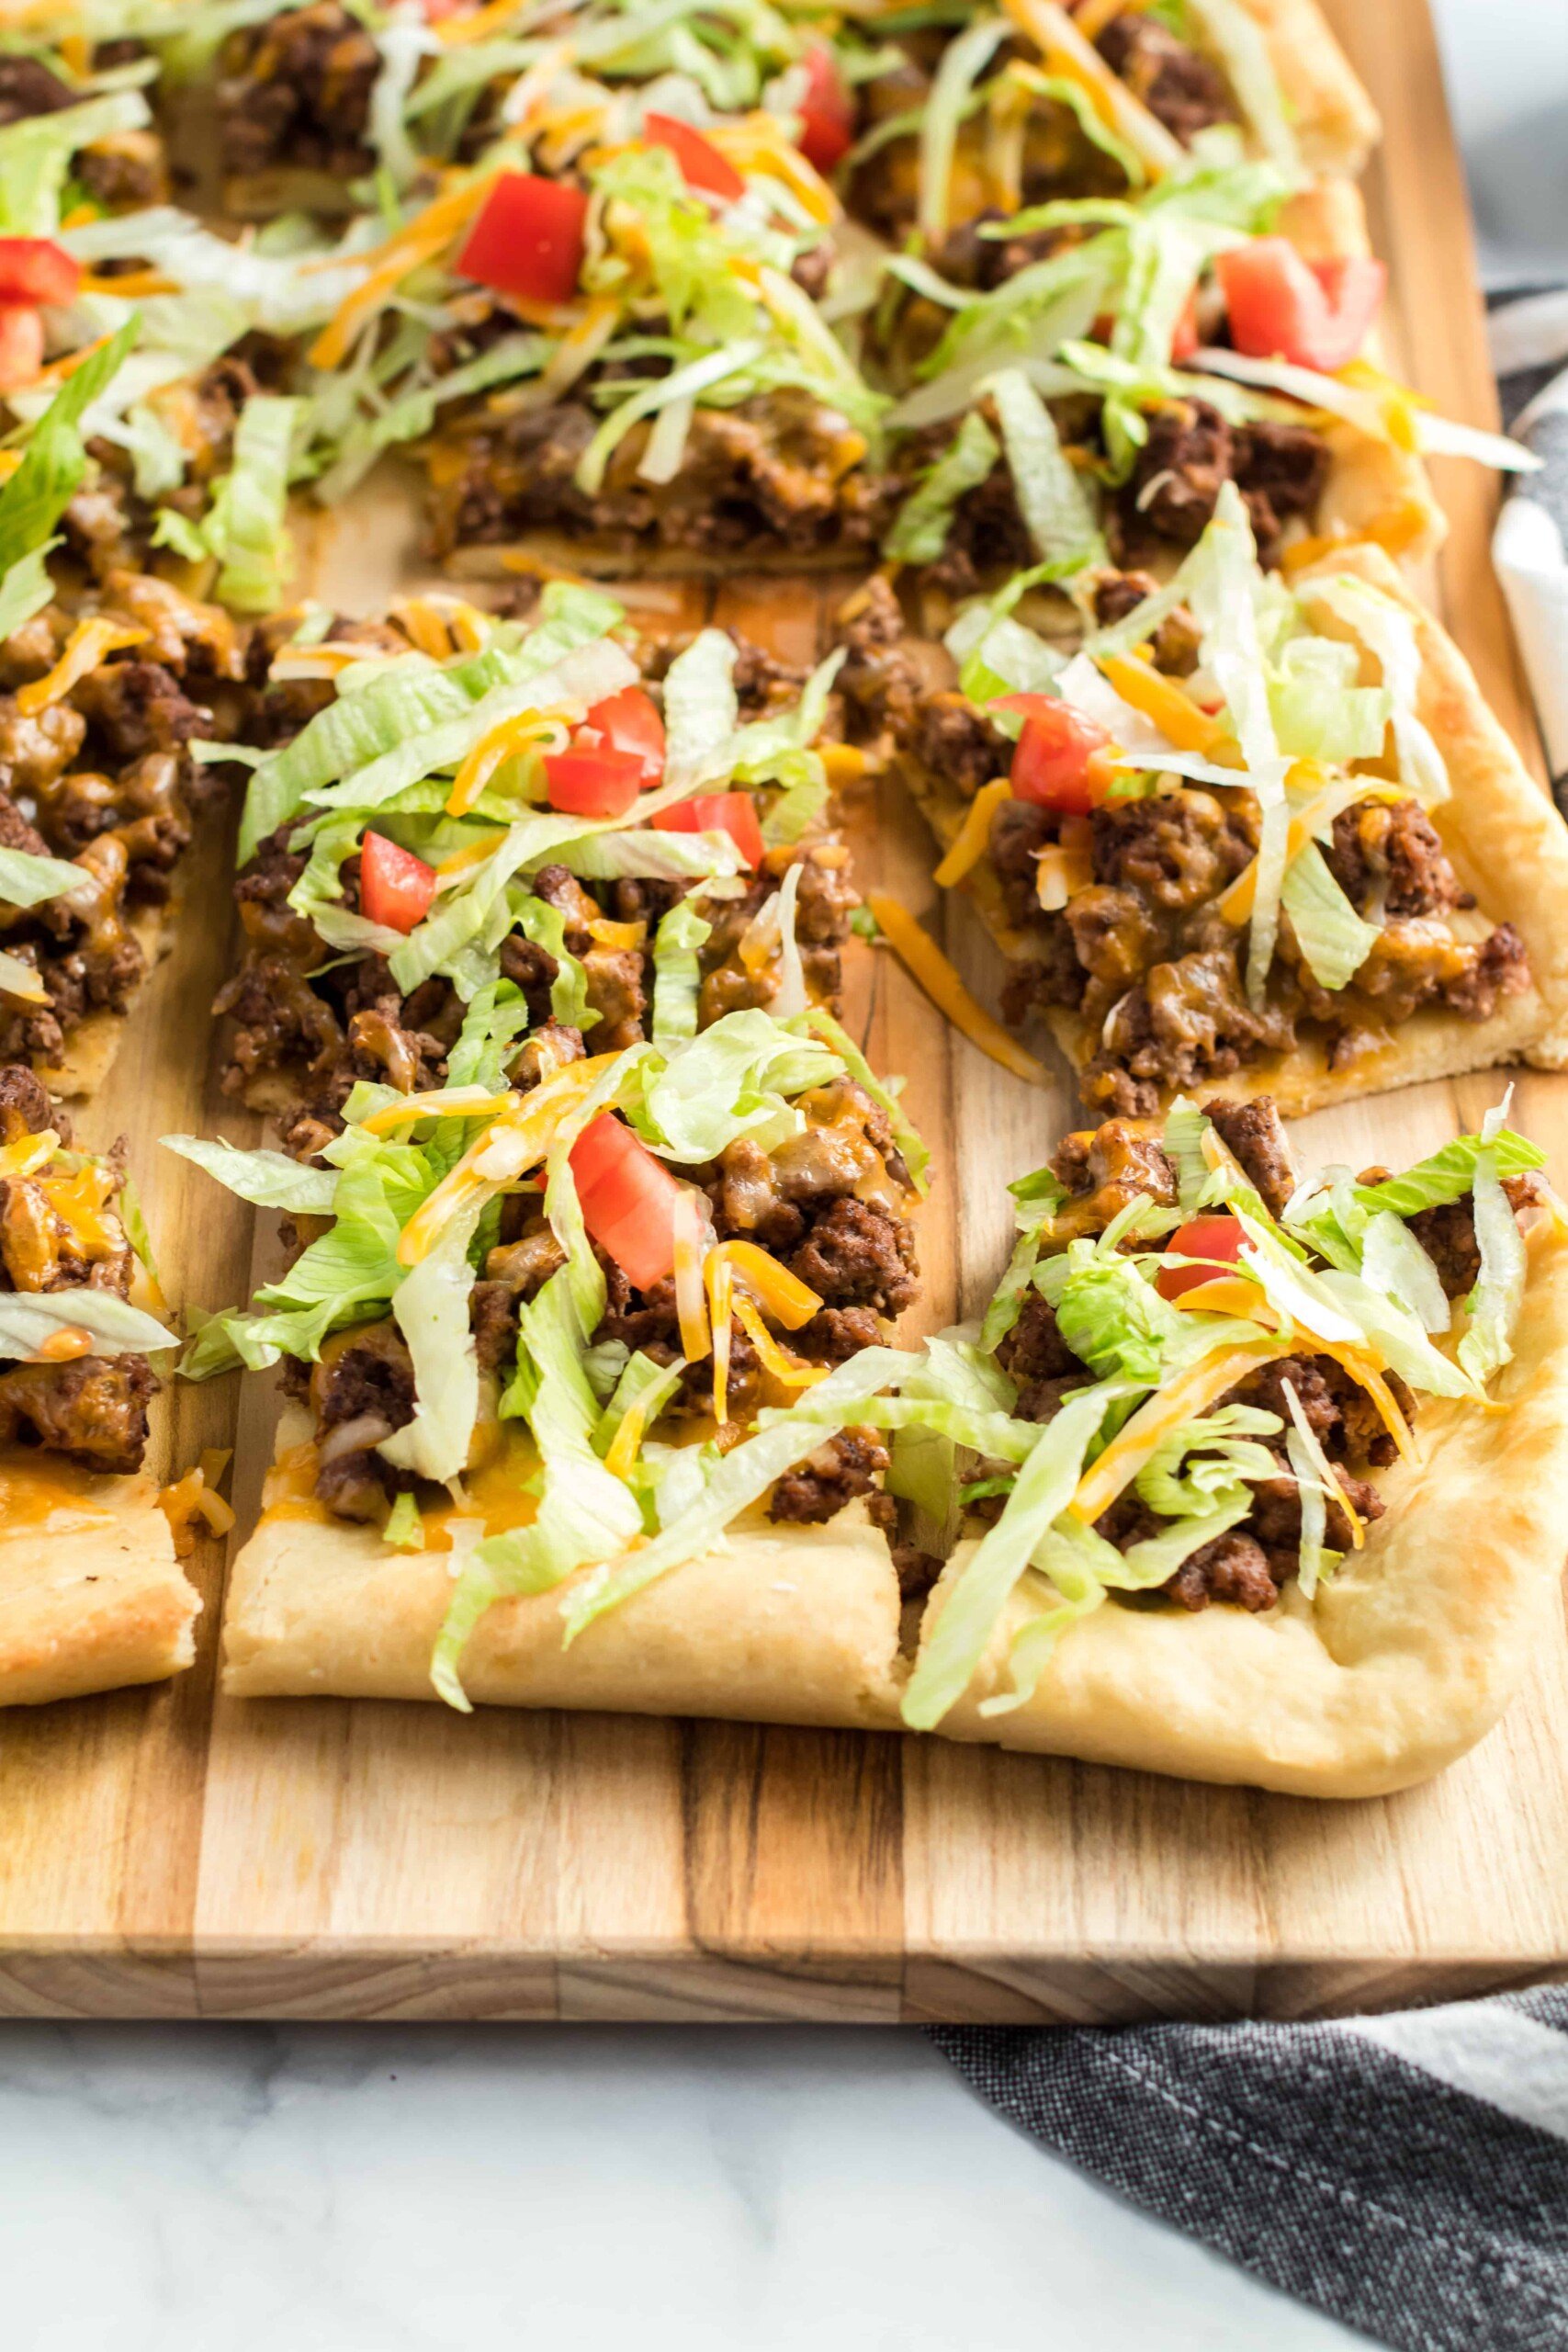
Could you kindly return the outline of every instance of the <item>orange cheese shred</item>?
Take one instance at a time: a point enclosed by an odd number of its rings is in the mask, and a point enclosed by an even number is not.
[[[19,687],[15,697],[20,714],[29,718],[62,699],[111,653],[144,642],[148,635],[147,629],[117,621],[105,615],[94,615],[76,622],[57,662],[46,674]]]
[[[1047,1075],[1043,1065],[1016,1042],[971,996],[954,967],[907,910],[886,893],[872,892],[866,900],[880,930],[907,969],[942,1012],[983,1053],[1027,1082],[1043,1087]]]
[[[937,885],[944,888],[953,887],[965,876],[986,852],[995,812],[1011,795],[1010,780],[1002,776],[982,786],[970,803],[957,834],[933,874]]]

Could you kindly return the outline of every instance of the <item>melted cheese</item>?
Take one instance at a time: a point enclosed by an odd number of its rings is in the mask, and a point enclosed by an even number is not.
[[[16,694],[17,707],[24,717],[31,717],[63,698],[79,681],[99,666],[109,654],[144,642],[149,633],[142,628],[128,625],[96,614],[77,622],[54,666],[42,677],[20,687]]]

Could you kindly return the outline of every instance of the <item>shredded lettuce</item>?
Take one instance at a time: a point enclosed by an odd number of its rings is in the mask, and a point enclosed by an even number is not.
[[[1503,1187],[1493,1146],[1485,1146],[1478,1152],[1472,1188],[1475,1233],[1481,1259],[1480,1275],[1466,1303],[1470,1317],[1469,1327],[1458,1346],[1459,1362],[1482,1385],[1512,1358],[1514,1335],[1523,1301],[1528,1266],[1525,1242]]]
[[[80,151],[111,136],[147,126],[152,119],[146,99],[137,91],[126,89],[104,92],[52,112],[27,116],[0,127],[0,232],[10,235],[52,238],[61,227],[62,198],[69,182],[73,157]]]
[[[970,1683],[1009,1599],[1038,1546],[1072,1499],[1088,1450],[1118,1391],[1107,1385],[1098,1385],[1067,1399],[1053,1420],[1043,1427],[1000,1514],[949,1590],[933,1633],[926,1640],[902,1703],[903,1719],[915,1729],[934,1729]]]
[[[1280,902],[1290,917],[1298,945],[1313,975],[1324,989],[1335,992],[1348,986],[1381,936],[1380,926],[1359,916],[1315,843],[1309,842],[1289,863],[1280,887]]]
[[[161,1137],[162,1146],[201,1168],[236,1196],[254,1204],[296,1214],[331,1215],[338,1182],[337,1171],[318,1170],[275,1150],[248,1150],[220,1139],[176,1134]]]
[[[1202,43],[1219,61],[1254,140],[1265,155],[1285,171],[1293,175],[1301,170],[1301,155],[1269,49],[1267,33],[1258,17],[1237,0],[1184,0]]]
[[[859,1422],[879,1391],[902,1380],[917,1359],[894,1349],[868,1348],[833,1369],[799,1407],[761,1418],[766,1425],[712,1464],[701,1491],[676,1521],[614,1569],[585,1581],[566,1614],[567,1640],[571,1641],[596,1618],[713,1544],[739,1512],[760,1498],[775,1481],[818,1448],[830,1430]]]
[[[467,1462],[480,1402],[479,1365],[469,1319],[469,1302],[476,1275],[468,1252],[480,1214],[476,1204],[468,1213],[454,1216],[428,1253],[408,1272],[392,1299],[392,1314],[408,1345],[416,1386],[413,1419],[381,1442],[378,1451],[393,1465],[440,1484],[457,1477]]]
[[[151,1353],[175,1344],[174,1336],[150,1316],[107,1290],[85,1285],[43,1293],[0,1292],[0,1358],[28,1360],[62,1331],[84,1329],[93,1337],[95,1354],[109,1356],[129,1352]]]
[[[0,846],[0,901],[17,908],[30,908],[72,890],[90,879],[82,867],[52,856]]]
[[[241,613],[258,614],[271,610],[283,599],[292,548],[285,525],[292,437],[304,403],[296,399],[257,393],[245,401],[234,431],[231,469],[216,483],[209,509],[200,527],[201,537],[218,561],[216,593],[220,601]]]
[[[1401,782],[1426,806],[1435,807],[1448,797],[1450,786],[1443,756],[1426,724],[1417,715],[1422,663],[1415,620],[1394,599],[1363,581],[1347,577],[1314,580],[1304,593],[1322,603],[1351,628],[1380,663],[1382,686],[1391,698],[1391,719]]]
[[[1076,560],[1078,564],[1104,560],[1104,544],[1097,525],[1093,503],[1081,478],[1064,455],[1049,409],[1022,372],[1013,368],[998,374],[990,384],[1020,509],[1040,558],[1052,562]]]
[[[933,563],[942,554],[955,510],[965,494],[987,480],[1002,451],[982,415],[974,411],[965,417],[957,435],[938,459],[926,470],[911,495],[906,500],[884,542],[886,554],[896,560],[918,563]]]
[[[1180,1424],[1168,1434],[1134,1476],[1137,1494],[1156,1512],[1171,1519],[1203,1513],[1229,1498],[1244,1482],[1270,1478],[1277,1475],[1278,1462],[1261,1438],[1278,1436],[1281,1426],[1277,1414],[1257,1408],[1232,1405]]]
[[[1011,29],[1005,16],[981,17],[945,46],[923,108],[920,129],[917,224],[928,249],[941,243],[948,224],[952,178],[959,126],[979,77]]]
[[[700,951],[713,929],[689,898],[670,909],[658,924],[653,944],[654,980],[651,1031],[654,1043],[662,1050],[696,1035],[700,980]]]
[[[1450,1306],[1438,1268],[1406,1224],[1390,1210],[1381,1210],[1368,1219],[1361,1238],[1361,1274],[1366,1283],[1416,1315],[1425,1330],[1432,1334],[1449,1329],[1451,1319]]]
[[[1386,1209],[1405,1219],[1426,1209],[1460,1200],[1472,1191],[1483,1153],[1489,1153],[1495,1172],[1500,1177],[1529,1172],[1545,1167],[1546,1156],[1538,1146],[1515,1131],[1502,1127],[1484,1143],[1479,1134],[1460,1136],[1408,1170],[1369,1185],[1356,1184],[1353,1196],[1358,1205],[1369,1214]]]
[[[89,461],[80,428],[83,415],[115,376],[134,342],[140,323],[135,314],[73,371],[31,429],[20,465],[0,487],[0,575],[10,596],[13,568],[37,555],[85,478]]]

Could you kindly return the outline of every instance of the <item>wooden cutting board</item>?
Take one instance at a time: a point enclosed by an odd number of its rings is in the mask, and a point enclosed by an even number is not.
[[[1338,1807],[888,1736],[618,1718],[490,1713],[461,1721],[436,1706],[214,1700],[220,1547],[194,1563],[207,1599],[198,1666],[177,1684],[0,1718],[0,2013],[124,2016],[1104,2020],[1162,2015],[1295,2017],[1397,2004],[1568,1972],[1568,1645],[1560,1616],[1527,1690],[1498,1731],[1433,1786],[1389,1800]],[[1367,185],[1375,241],[1393,267],[1394,364],[1450,414],[1495,424],[1467,211],[1425,0],[1330,7],[1385,116],[1388,140]],[[231,965],[225,845],[210,840],[191,864],[191,921],[138,1012],[107,1101],[85,1124],[94,1142],[128,1131],[177,1304],[209,1308],[243,1295],[254,1272],[252,1215],[155,1143],[176,1127],[249,1139],[255,1127],[218,1092],[207,1003]],[[1004,1075],[943,1027],[897,969],[867,952],[854,961],[850,1012],[877,1069],[908,1072],[910,1107],[936,1149],[936,1182],[920,1227],[929,1324],[974,1308],[988,1295],[1010,1239],[1005,1182],[1039,1163],[1071,1120],[1066,1084],[1042,1094]],[[1495,493],[1478,469],[1436,469],[1453,526],[1434,592],[1506,724],[1530,741],[1527,703],[1485,551]],[[1306,1122],[1303,1151],[1355,1163],[1411,1158],[1479,1119],[1500,1082],[1483,1075]],[[268,1448],[268,1381],[175,1391],[159,1441],[168,1463],[237,1442],[237,1500],[253,1504]],[[929,854],[919,824],[890,788],[855,815],[861,872],[930,907]],[[797,656],[820,642],[825,595],[787,596],[727,590],[716,610]],[[324,536],[319,579],[389,579],[400,555],[396,510],[378,508],[378,540],[359,516]],[[1522,1077],[1517,1115],[1568,1168],[1568,1080]],[[984,989],[990,954],[960,904],[945,910],[951,950]]]

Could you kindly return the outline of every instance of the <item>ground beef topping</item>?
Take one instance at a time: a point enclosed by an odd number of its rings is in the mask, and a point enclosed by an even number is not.
[[[218,99],[221,151],[227,171],[251,176],[285,165],[348,180],[375,169],[376,157],[368,140],[371,96],[382,65],[377,43],[357,17],[333,0],[314,0],[316,4],[282,12],[261,25],[231,36],[222,57]]]
[[[615,541],[630,552],[656,547],[736,557],[765,548],[802,556],[830,548],[850,557],[875,547],[887,514],[890,492],[882,479],[863,467],[864,440],[844,418],[803,390],[788,388],[726,408],[695,410],[681,469],[669,483],[649,483],[639,475],[649,426],[634,424],[613,453],[601,491],[591,495],[577,485],[574,472],[602,419],[586,385],[569,401],[498,418],[485,407],[453,417],[432,446],[431,550],[440,558],[461,547],[502,544],[546,526]]]
[[[1112,71],[1184,146],[1211,126],[1238,120],[1235,106],[1220,68],[1180,40],[1152,16],[1132,10],[1113,17],[1096,36],[1095,45]]]
[[[51,1170],[0,1180],[0,1292],[55,1293],[85,1287],[129,1298],[135,1261],[115,1208],[124,1180],[122,1144],[95,1168]],[[84,1356],[60,1363],[0,1363],[0,1445],[17,1444],[59,1453],[92,1470],[130,1474],[141,1467],[148,1435],[147,1405],[158,1384],[144,1357],[130,1354],[109,1358]],[[64,1139],[69,1129],[35,1072],[23,1063],[0,1066],[0,1142],[51,1130]]]
[[[1270,420],[1233,427],[1206,401],[1196,400],[1157,407],[1148,414],[1148,436],[1117,500],[1117,528],[1123,549],[1131,554],[1150,542],[1192,547],[1213,518],[1221,488],[1227,480],[1235,481],[1247,508],[1262,564],[1277,561],[1286,525],[1309,518],[1315,512],[1326,481],[1329,460],[1325,442],[1310,428]]]

